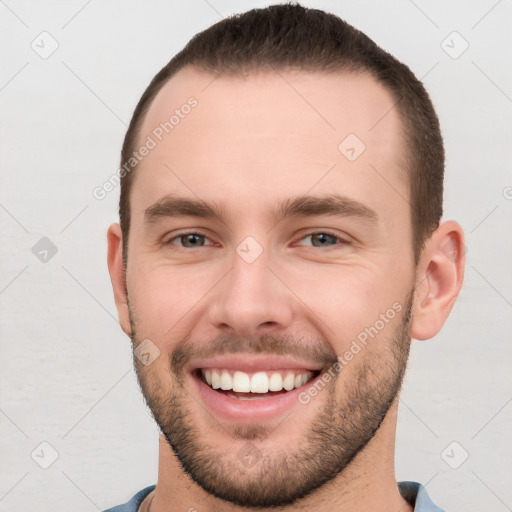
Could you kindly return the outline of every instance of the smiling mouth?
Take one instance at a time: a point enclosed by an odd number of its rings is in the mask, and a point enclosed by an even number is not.
[[[320,370],[313,370],[301,369],[293,370],[289,369],[266,371],[261,371],[249,373],[245,372],[219,368],[207,368],[203,369],[199,368],[195,372],[202,382],[214,390],[231,398],[242,400],[255,400],[269,398],[273,396],[285,394],[290,391],[301,387],[320,374]]]

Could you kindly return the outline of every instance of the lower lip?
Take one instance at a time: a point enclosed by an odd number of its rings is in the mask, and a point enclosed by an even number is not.
[[[235,398],[231,398],[224,394],[214,390],[200,379],[195,373],[191,375],[194,384],[202,400],[209,410],[213,412],[215,416],[233,423],[244,424],[272,420],[281,416],[297,405],[302,407],[298,399],[300,393],[309,388],[320,376],[316,376],[301,387],[291,390],[285,393],[266,398],[260,398],[252,400],[243,400]]]

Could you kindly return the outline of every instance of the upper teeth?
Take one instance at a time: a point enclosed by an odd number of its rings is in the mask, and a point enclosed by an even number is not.
[[[280,391],[284,389],[288,391],[303,385],[313,377],[313,372],[309,371],[289,371],[285,370],[281,371],[267,372],[262,371],[250,374],[240,371],[234,371],[214,369],[202,369],[201,372],[205,380],[214,389],[231,390],[238,392],[266,393],[269,391]]]

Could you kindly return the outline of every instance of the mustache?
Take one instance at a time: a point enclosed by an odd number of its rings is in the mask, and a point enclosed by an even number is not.
[[[338,355],[326,340],[314,340],[290,336],[278,336],[266,334],[249,337],[241,337],[234,335],[218,337],[208,342],[197,343],[193,341],[188,337],[182,340],[172,352],[170,364],[171,370],[179,377],[183,377],[183,368],[195,359],[206,359],[225,354],[260,354],[280,356],[289,356],[307,360],[327,368],[337,362]]]

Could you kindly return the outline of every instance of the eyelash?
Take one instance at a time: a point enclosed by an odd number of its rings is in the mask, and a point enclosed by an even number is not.
[[[350,242],[342,238],[335,234],[328,231],[314,231],[304,235],[300,240],[316,235],[322,234],[330,236],[335,238],[338,242],[334,245],[328,247],[332,249],[338,246],[343,246],[350,245]],[[203,233],[196,231],[191,231],[187,232],[184,232],[174,236],[167,241],[163,242],[163,245],[175,245],[171,243],[175,240],[191,235],[197,235],[209,239],[207,235]],[[182,249],[186,250],[195,249],[192,247],[186,247],[176,246]],[[308,246],[314,248],[320,248],[322,247]],[[199,248],[203,248],[205,246],[199,246]]]

